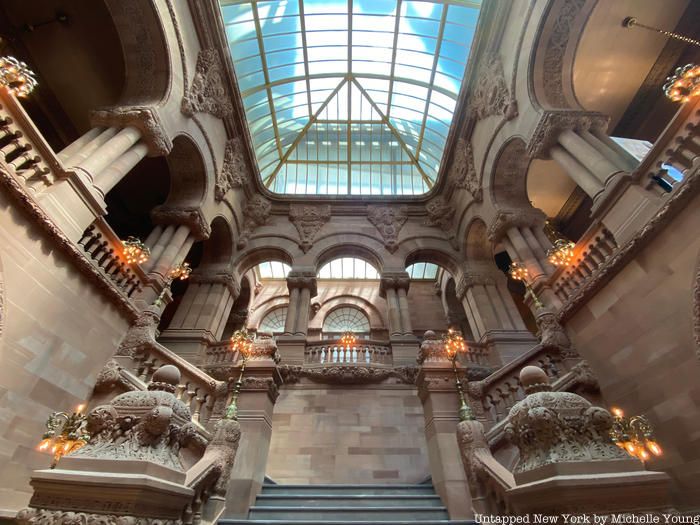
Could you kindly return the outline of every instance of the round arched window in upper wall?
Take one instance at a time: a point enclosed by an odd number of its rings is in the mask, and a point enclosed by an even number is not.
[[[409,275],[411,279],[418,280],[433,280],[437,279],[438,267],[435,263],[424,263],[420,262],[409,265],[406,269],[406,271]]]
[[[255,269],[258,279],[285,279],[291,270],[291,266],[279,261],[269,261],[258,264]]]
[[[257,331],[262,332],[276,334],[284,332],[285,323],[288,309],[286,306],[281,308],[277,308],[269,312],[262,320]]]
[[[364,333],[368,334],[370,330],[370,326],[368,318],[361,310],[350,307],[341,307],[329,313],[325,319],[323,325],[323,334],[339,334],[348,331],[359,333]]]
[[[318,279],[357,279],[372,280],[379,279],[379,274],[374,266],[362,259],[349,257],[343,257],[331,261],[326,264],[318,271]]]

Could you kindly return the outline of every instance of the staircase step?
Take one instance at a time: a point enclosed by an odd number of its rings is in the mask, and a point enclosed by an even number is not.
[[[263,493],[258,496],[255,505],[261,507],[361,507],[442,507],[442,503],[438,495],[404,494],[365,495],[351,494],[336,494],[290,495],[267,494]]]
[[[340,484],[320,484],[318,485],[263,485],[262,490],[263,495],[269,494],[282,495],[304,495],[308,496],[325,495],[374,495],[378,496],[383,495],[435,495],[434,488],[430,485],[410,485],[362,484],[358,485]]]
[[[258,519],[254,520],[244,519],[222,519],[218,521],[218,525],[316,525],[321,522],[324,525],[366,525],[374,521],[332,521],[324,520],[323,522],[304,520],[291,520],[287,519],[279,520]],[[470,520],[459,520],[455,521],[445,520],[394,520],[392,521],[380,521],[381,525],[478,525],[476,521]]]
[[[305,520],[324,523],[331,521],[358,521],[357,518],[369,518],[369,523],[402,520],[416,521],[423,520],[447,520],[448,516],[445,507],[411,507],[405,506],[383,507],[363,507],[360,512],[356,506],[344,507],[321,507],[317,508],[309,507],[260,507],[256,505],[250,508],[249,519],[254,520],[292,520],[301,521]]]

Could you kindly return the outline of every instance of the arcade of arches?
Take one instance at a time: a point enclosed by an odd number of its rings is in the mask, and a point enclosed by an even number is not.
[[[700,359],[700,96],[678,103],[663,96],[664,79],[677,67],[700,62],[700,5],[694,0],[332,0],[37,0],[7,0],[0,7],[1,52],[27,62],[39,84],[23,99],[2,88],[0,100],[0,519],[18,523],[150,524],[375,522],[393,519],[429,524],[472,519],[479,514],[700,511]],[[127,261],[124,240],[137,237],[146,261]],[[623,21],[626,17],[689,37],[682,41]],[[442,336],[461,333],[466,349],[452,356]],[[48,416],[84,404],[83,415]],[[347,518],[369,496],[366,512]],[[304,494],[327,494],[309,504]],[[50,469],[52,447],[59,463]]]

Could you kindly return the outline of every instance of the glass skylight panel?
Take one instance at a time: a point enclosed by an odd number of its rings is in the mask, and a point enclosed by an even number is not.
[[[425,193],[435,184],[479,15],[480,1],[403,0],[220,0],[224,24],[261,176],[265,185],[274,192],[288,194],[355,195],[412,195]]]
[[[415,263],[406,268],[407,272],[412,279],[421,280],[435,280],[437,276],[438,270],[438,265],[431,263]]]
[[[259,279],[285,279],[291,270],[290,266],[284,263],[277,261],[267,261],[256,266],[257,275]]]
[[[318,279],[357,279],[372,280],[379,279],[379,275],[376,269],[369,263],[361,259],[355,258],[348,257],[335,259],[326,264],[319,270]]]

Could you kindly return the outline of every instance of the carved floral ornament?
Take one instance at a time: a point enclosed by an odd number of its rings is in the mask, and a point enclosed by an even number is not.
[[[95,127],[109,127],[114,126],[123,128],[133,127],[141,131],[142,139],[148,147],[148,156],[167,156],[174,146],[165,129],[155,108],[143,106],[127,106],[110,108],[93,111],[90,116],[91,125]]]
[[[480,186],[480,181],[475,166],[471,142],[463,137],[459,137],[455,147],[455,152],[448,176],[450,180],[454,183],[456,188],[465,189],[470,193],[475,201],[480,202],[482,199],[482,190]]]
[[[470,99],[470,108],[474,116],[479,120],[495,115],[503,115],[506,120],[511,120],[518,116],[517,102],[509,91],[504,74],[501,60],[498,54],[494,53],[485,57],[479,68],[478,81]]]
[[[188,116],[192,116],[198,112],[208,113],[218,118],[224,118],[232,113],[233,107],[229,97],[224,78],[224,71],[217,51],[213,49],[207,49],[199,51],[194,78],[191,85],[183,98],[181,109],[182,113]]]
[[[607,129],[610,118],[600,113],[587,111],[563,109],[547,110],[542,113],[539,121],[527,145],[527,155],[532,158],[549,159],[549,149],[557,144],[559,135],[565,130],[569,129],[580,130],[586,130],[594,128]]]
[[[271,212],[271,206],[270,202],[260,195],[255,195],[247,203],[243,211],[243,225],[237,245],[239,249],[244,248],[247,244],[251,235],[256,228],[264,225],[268,222]]]
[[[428,217],[425,223],[428,226],[437,227],[446,233],[448,239],[454,250],[459,250],[459,244],[457,241],[454,230],[455,209],[447,200],[444,196],[438,195],[426,204],[426,210]]]
[[[243,143],[241,137],[236,137],[227,141],[225,148],[224,159],[222,169],[218,172],[215,188],[215,199],[219,201],[223,200],[227,192],[232,188],[239,188],[244,186],[247,182],[251,180],[251,172],[245,160]]]
[[[488,239],[492,242],[498,242],[506,233],[509,228],[514,227],[542,227],[546,218],[543,212],[538,209],[533,208],[529,209],[522,209],[500,210],[496,218],[491,224],[487,233]]]
[[[387,250],[391,253],[395,253],[398,248],[398,240],[399,234],[408,217],[408,211],[406,206],[390,206],[368,205],[368,220],[374,225],[381,235]]]
[[[390,378],[395,378],[398,383],[414,385],[418,372],[418,367],[412,366],[405,366],[390,368],[359,365],[342,365],[313,367],[289,365],[280,365],[278,369],[285,385],[299,382],[304,377],[318,383],[331,384],[364,384],[380,382]]]
[[[294,225],[299,233],[300,239],[299,246],[305,254],[312,247],[315,238],[320,230],[331,218],[331,205],[312,205],[290,204],[289,219]]]

